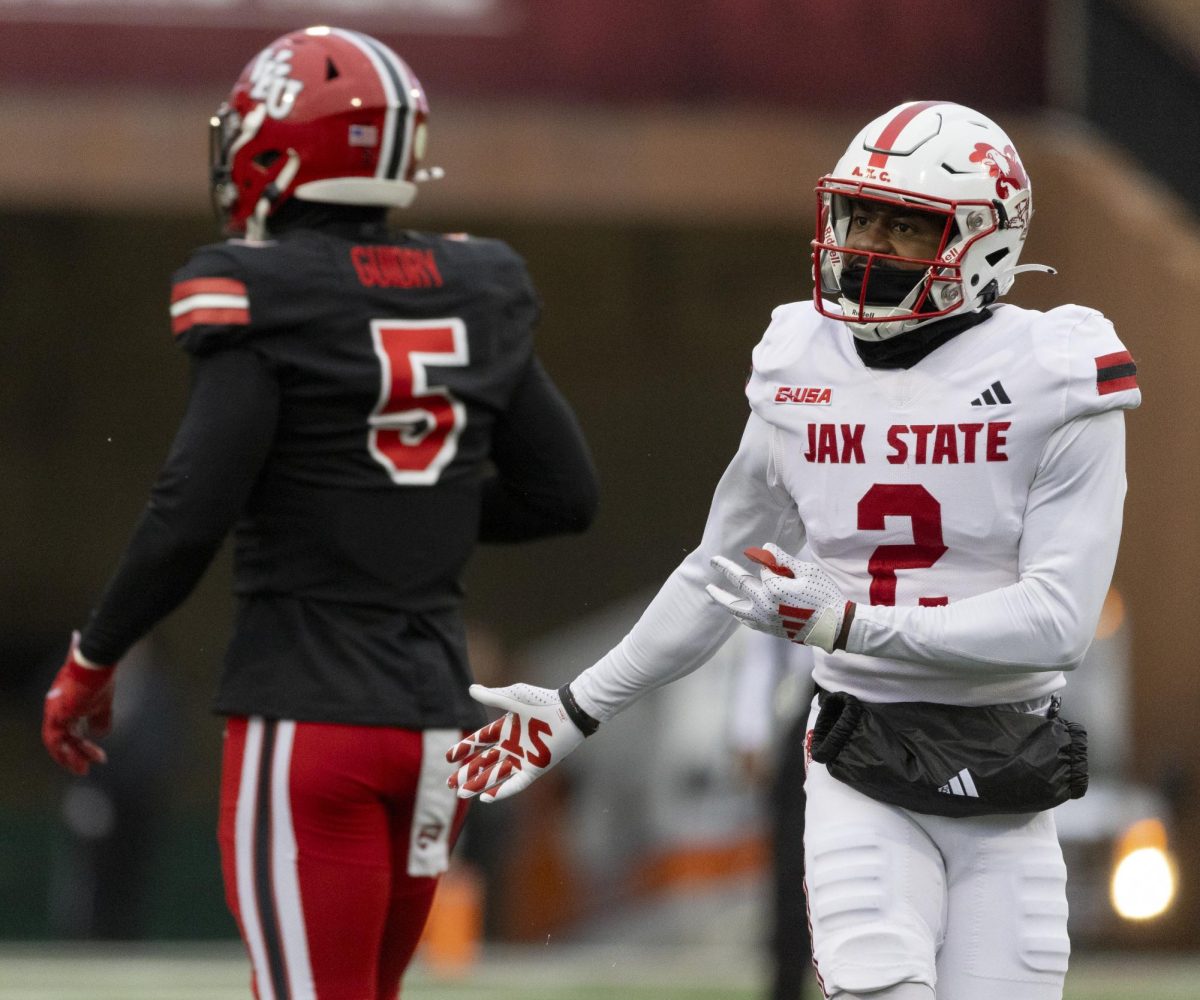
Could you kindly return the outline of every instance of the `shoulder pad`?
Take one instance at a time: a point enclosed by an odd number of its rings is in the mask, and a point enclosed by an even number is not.
[[[766,416],[770,411],[770,405],[781,382],[787,382],[796,369],[797,359],[804,356],[822,320],[810,301],[800,301],[777,306],[772,313],[771,322],[752,353],[752,371],[745,391],[752,407],[763,410],[760,415]]]
[[[1099,312],[1076,306],[1063,306],[1046,314],[1064,328],[1067,366],[1066,419],[1110,410],[1135,408],[1140,404],[1141,396],[1136,377],[1136,365],[1131,354],[1118,337],[1111,322]]]
[[[770,378],[774,372],[791,364],[797,355],[802,355],[816,325],[813,321],[821,319],[809,302],[803,301],[780,305],[772,311],[771,321],[752,353],[754,375]]]

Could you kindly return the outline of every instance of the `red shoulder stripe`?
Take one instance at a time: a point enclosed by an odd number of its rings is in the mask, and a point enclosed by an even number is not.
[[[246,284],[235,279],[225,278],[196,278],[179,282],[173,286],[171,301],[173,303],[197,294],[228,294],[245,296],[247,292]]]
[[[172,319],[172,333],[177,336],[195,325],[249,325],[249,310],[242,308],[196,308],[182,314]]]
[[[1103,395],[1130,389],[1138,388],[1136,376],[1136,365],[1128,350],[1095,357],[1097,372],[1096,384],[1098,394]]]

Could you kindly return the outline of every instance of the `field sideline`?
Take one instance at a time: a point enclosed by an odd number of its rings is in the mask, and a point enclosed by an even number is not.
[[[757,985],[760,968],[742,951],[716,954],[713,949],[652,949],[628,947],[548,945],[544,947],[491,949],[470,971],[453,978],[439,976],[419,962],[408,977],[403,1000],[758,1000],[765,992]],[[0,945],[0,1000],[248,1000],[247,967],[238,945],[40,945]],[[1133,956],[1079,956],[1074,960],[1065,1000],[1196,1000],[1200,995],[1200,958]]]

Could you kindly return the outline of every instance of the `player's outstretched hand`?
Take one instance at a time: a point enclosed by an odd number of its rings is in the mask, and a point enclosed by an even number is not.
[[[104,737],[111,730],[115,667],[86,664],[78,653],[79,632],[74,632],[66,659],[45,697],[42,730],[42,740],[51,757],[61,766],[79,776],[86,775],[92,763],[105,763],[106,756],[102,748],[87,737]]]
[[[722,573],[734,588],[734,593],[711,584],[705,588],[712,599],[726,608],[742,625],[802,644],[817,646],[829,652],[844,648],[856,605],[846,599],[830,576],[816,564],[797,560],[772,543],[763,547],[745,549],[745,555],[763,568],[757,576],[728,559],[717,555],[710,564]]]
[[[447,761],[461,765],[448,780],[449,787],[456,790],[459,798],[478,796],[484,801],[502,800],[519,792],[572,751],[595,729],[596,723],[575,705],[568,684],[558,691],[521,683],[502,688],[490,688],[477,684],[470,687],[470,695],[482,704],[503,710],[506,714],[457,743],[447,751]]]

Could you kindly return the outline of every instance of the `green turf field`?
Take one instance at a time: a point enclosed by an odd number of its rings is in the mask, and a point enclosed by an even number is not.
[[[753,956],[699,949],[549,946],[489,952],[469,971],[454,979],[440,978],[419,962],[409,977],[403,1000],[759,1000],[764,994],[756,981],[760,971]],[[131,945],[115,947],[0,945],[0,1000],[248,1000],[247,967],[238,947]],[[1065,1000],[1200,1000],[1200,958],[1130,956],[1076,956]]]

